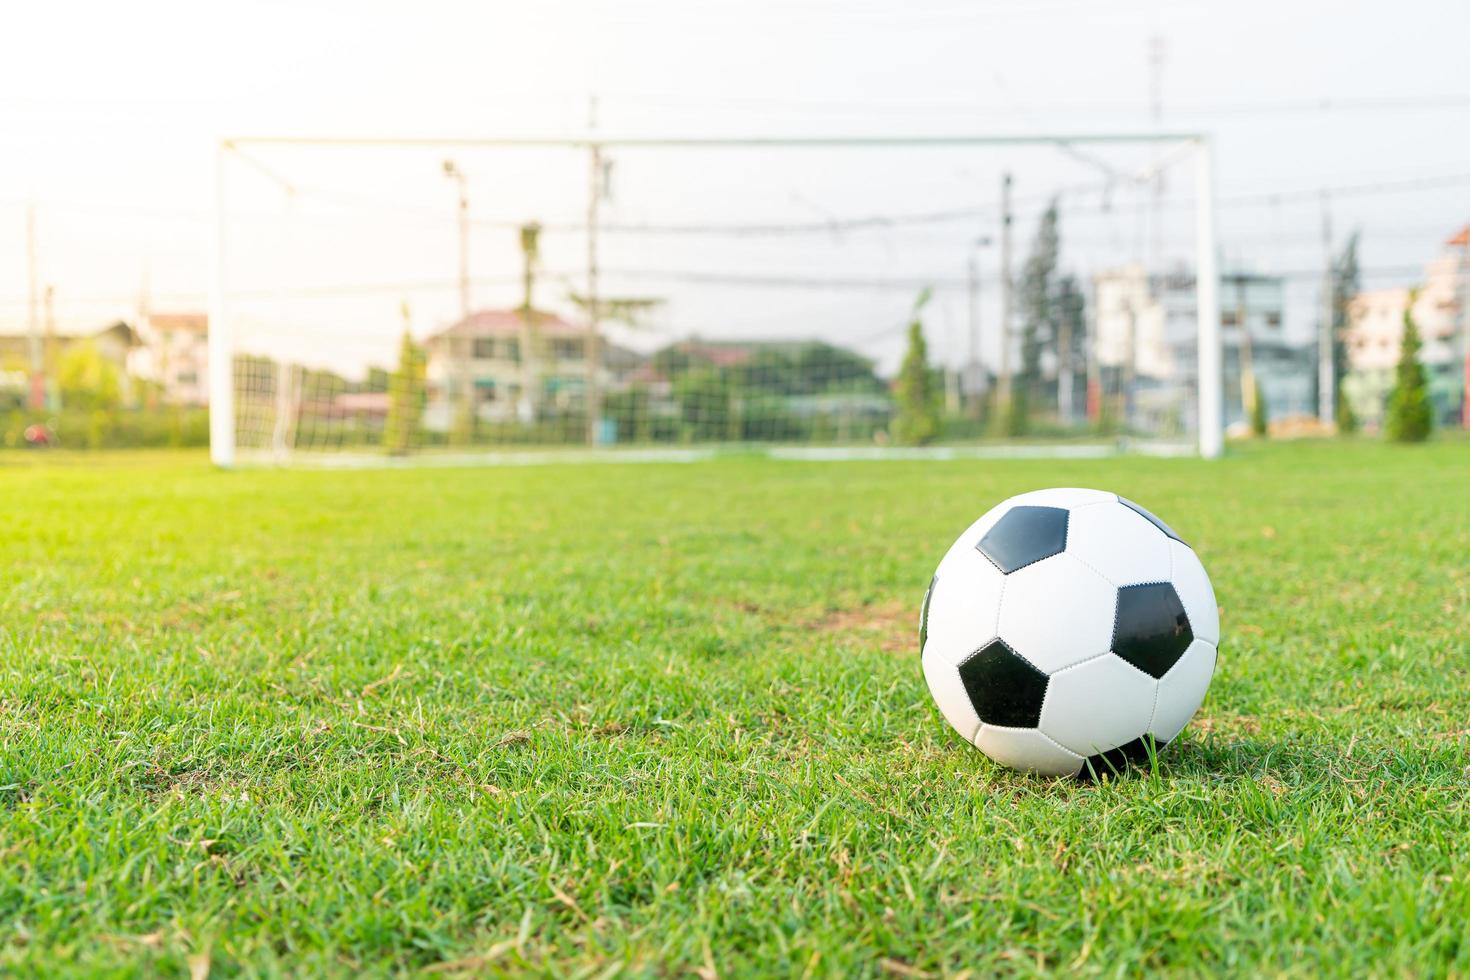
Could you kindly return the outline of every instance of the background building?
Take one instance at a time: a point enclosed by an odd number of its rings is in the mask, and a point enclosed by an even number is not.
[[[1359,420],[1376,425],[1382,420],[1400,354],[1405,310],[1411,311],[1423,343],[1419,359],[1426,369],[1437,419],[1441,424],[1459,422],[1464,397],[1467,324],[1464,305],[1467,283],[1464,257],[1449,252],[1426,265],[1424,285],[1416,290],[1404,286],[1361,291],[1351,302],[1345,339],[1349,368],[1343,387]]]
[[[146,311],[139,315],[137,331],[139,343],[130,355],[127,364],[129,375],[156,383],[165,403],[178,406],[199,407],[208,405],[208,318],[206,314],[195,312],[169,313],[151,313]]]
[[[1141,265],[1129,265],[1095,276],[1095,355],[1104,391],[1123,404],[1130,427],[1147,432],[1179,432],[1192,430],[1196,425],[1197,329],[1194,275],[1184,273],[1148,275]],[[1282,277],[1241,272],[1226,272],[1221,275],[1220,301],[1224,355],[1226,425],[1239,425],[1245,421],[1241,383],[1242,366],[1248,358],[1271,420],[1314,414],[1315,348],[1290,341],[1284,330],[1285,289]]]
[[[48,331],[42,339],[41,352],[48,405],[54,408],[59,396],[58,373],[67,365],[68,355],[80,355],[89,347],[116,377],[118,393],[123,404],[130,405],[137,401],[136,374],[130,369],[134,359],[143,345],[141,336],[133,326],[120,320],[98,330],[61,335]],[[30,333],[0,334],[0,397],[19,406],[28,400],[32,383],[30,355],[32,340]]]
[[[588,333],[585,327],[575,325],[550,312],[535,311],[529,319],[519,309],[482,310],[426,339],[428,398],[423,424],[431,431],[448,431],[452,422],[456,387],[466,384],[473,393],[476,418],[488,422],[524,421],[583,408],[587,381],[586,355]],[[643,359],[639,355],[603,340],[598,381],[604,392],[614,389]],[[462,370],[469,374],[466,380],[458,375]]]

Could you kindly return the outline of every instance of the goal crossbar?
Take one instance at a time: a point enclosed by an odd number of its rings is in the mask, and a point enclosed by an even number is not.
[[[221,139],[223,148],[252,145],[373,147],[412,146],[535,148],[643,148],[824,147],[970,147],[1085,144],[1129,144],[1208,141],[1208,135],[1196,132],[1080,133],[1046,135],[1002,134],[785,136],[671,137],[624,137],[593,135],[557,137],[411,137],[355,136],[323,137],[279,135],[246,135]]]

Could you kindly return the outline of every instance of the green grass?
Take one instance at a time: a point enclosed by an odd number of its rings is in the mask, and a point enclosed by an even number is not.
[[[213,472],[199,455],[0,457],[0,972],[148,973],[189,971],[338,974],[401,971],[781,975],[1179,971],[1244,973],[1470,975],[1470,557],[1470,443],[1445,441],[1418,448],[1317,444],[1242,450],[1230,459],[806,464],[740,459],[694,464],[353,472]],[[1221,664],[1201,714],[1155,769],[1094,785],[1036,780],[996,768],[951,732],[930,703],[913,646],[917,607],[935,562],[966,523],[1006,495],[1048,484],[1115,488],[1167,518],[1202,554],[1224,610]]]

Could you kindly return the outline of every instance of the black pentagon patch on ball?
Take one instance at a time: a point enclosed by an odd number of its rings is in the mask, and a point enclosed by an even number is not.
[[[921,656],[927,639],[927,629],[930,605],[934,589],[937,583],[937,573],[932,577],[923,599],[921,609],[921,618],[919,634],[919,648]]]
[[[1008,511],[977,543],[976,548],[1003,573],[1007,574],[1064,551],[1067,539],[1068,511],[1060,508],[1036,506],[1017,506]]]
[[[958,668],[963,685],[970,701],[978,716],[983,722],[1004,727],[1035,727],[1039,721],[1048,680],[1047,676],[1011,650],[1003,641],[996,639],[967,658]]]
[[[1185,543],[1172,528],[1155,515],[1140,505],[1118,495],[1117,500],[1124,506],[1132,510],[1149,521],[1167,536],[1181,543]]]
[[[1150,583],[1119,588],[1112,649],[1116,655],[1155,678],[1163,678],[1193,641],[1192,629],[1181,601],[1173,586],[1168,583]]]

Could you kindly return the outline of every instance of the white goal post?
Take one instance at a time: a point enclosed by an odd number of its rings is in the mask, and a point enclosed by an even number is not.
[[[594,173],[607,152],[629,149],[694,150],[750,150],[876,148],[924,149],[1006,147],[1055,147],[1080,156],[1084,147],[1123,144],[1154,147],[1170,146],[1192,155],[1194,164],[1194,301],[1197,335],[1196,414],[1198,455],[1209,459],[1222,455],[1224,442],[1224,358],[1220,312],[1212,142],[1207,134],[1196,132],[1120,132],[1028,135],[844,136],[686,138],[620,138],[596,135],[562,138],[499,138],[243,136],[220,139],[215,147],[216,219],[209,294],[208,366],[211,461],[226,468],[237,463],[236,373],[237,335],[230,301],[230,242],[227,194],[227,160],[255,149],[294,147],[477,149],[481,150],[554,149],[586,152]],[[597,273],[598,223],[595,189],[587,204],[585,292],[590,335],[596,338],[599,303]],[[598,409],[594,400],[596,367],[588,372],[588,441],[597,446]],[[247,164],[279,180],[264,164],[247,156]],[[1010,346],[1015,331],[1008,325],[1000,343]]]

